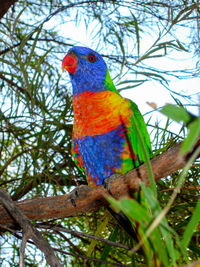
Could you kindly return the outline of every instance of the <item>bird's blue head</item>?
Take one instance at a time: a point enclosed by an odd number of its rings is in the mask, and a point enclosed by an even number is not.
[[[101,55],[89,48],[77,46],[75,46],[69,50],[67,54],[64,58],[62,62],[62,69],[64,70],[66,69],[69,73],[73,88],[73,94],[79,94],[87,91],[92,92],[97,92],[106,90],[105,87],[105,79],[107,72],[107,67]]]

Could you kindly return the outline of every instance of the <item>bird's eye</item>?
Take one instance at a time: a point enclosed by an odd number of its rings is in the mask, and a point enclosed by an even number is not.
[[[90,54],[88,57],[88,61],[92,63],[94,63],[96,59],[94,55]]]

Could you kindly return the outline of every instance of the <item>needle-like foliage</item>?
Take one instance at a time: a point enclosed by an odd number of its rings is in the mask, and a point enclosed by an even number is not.
[[[85,177],[77,168],[71,156],[71,140],[73,117],[71,98],[71,85],[66,77],[61,76],[61,60],[72,45],[80,45],[89,46],[93,49],[99,51],[107,62],[116,86],[119,91],[129,90],[130,94],[136,94],[141,86],[153,83],[161,86],[162,90],[171,94],[174,104],[166,106],[162,109],[151,102],[152,110],[144,117],[150,134],[155,156],[160,155],[178,142],[183,140],[182,153],[191,153],[200,134],[199,119],[191,116],[186,109],[192,107],[199,108],[197,88],[191,88],[187,91],[176,90],[170,86],[172,81],[177,81],[199,77],[200,5],[198,0],[170,1],[153,1],[149,0],[123,1],[77,1],[49,0],[43,1],[19,0],[6,11],[6,0],[0,7],[0,14],[5,13],[0,22],[0,186],[9,193],[13,201],[66,194],[76,186],[86,183]],[[142,203],[135,200],[110,201],[127,215],[134,225],[140,225],[138,232],[140,239],[139,244],[133,241],[121,230],[117,224],[105,211],[103,207],[97,212],[84,214],[84,216],[66,218],[49,221],[34,221],[34,226],[38,228],[56,253],[63,266],[178,266],[200,259],[199,197],[200,183],[200,162],[197,158],[199,151],[197,147],[196,154],[191,154],[184,169],[164,178],[155,184],[149,161],[148,165],[151,184],[149,188],[142,186]],[[19,266],[19,259],[25,262],[25,266],[46,266],[45,258],[41,251],[35,247],[31,240],[27,240],[24,253],[20,247],[24,240],[24,232],[12,228],[8,225],[0,225],[2,232],[0,254],[0,266]],[[180,62],[181,57],[190,59],[188,68],[182,67]],[[157,116],[161,112],[168,117],[165,124],[160,121],[164,118]],[[174,128],[173,120],[180,124],[179,130]],[[87,32],[86,37],[82,37],[82,32]]]

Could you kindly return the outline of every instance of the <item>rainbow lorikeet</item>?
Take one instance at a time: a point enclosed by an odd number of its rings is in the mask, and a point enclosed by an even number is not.
[[[137,105],[130,100],[122,97],[116,89],[111,78],[105,62],[100,54],[86,47],[74,46],[63,59],[62,64],[62,68],[68,71],[72,83],[73,91],[73,105],[74,117],[72,147],[72,154],[77,165],[86,174],[89,185],[94,186],[103,184],[104,179],[114,174],[124,174],[141,164],[145,159],[142,147],[138,137],[133,119],[133,116],[136,121],[149,157],[151,157],[152,153],[150,140],[143,117],[138,109]]]

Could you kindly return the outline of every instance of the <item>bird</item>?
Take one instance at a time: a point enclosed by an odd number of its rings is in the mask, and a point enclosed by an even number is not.
[[[141,142],[137,133],[136,123],[143,141],[148,158],[152,158],[152,151],[150,139],[145,122],[136,104],[130,100],[121,96],[119,92],[116,88],[112,80],[106,63],[101,55],[97,52],[87,47],[77,46],[73,46],[64,57],[62,63],[62,69],[68,71],[72,86],[73,95],[72,102],[74,117],[72,136],[72,145],[71,152],[75,162],[78,167],[86,176],[88,185],[93,187],[104,184],[107,178],[116,174],[124,174],[145,162],[145,157]],[[132,237],[133,236],[132,225],[126,216],[121,212],[116,213],[113,209],[109,208],[111,213]]]

